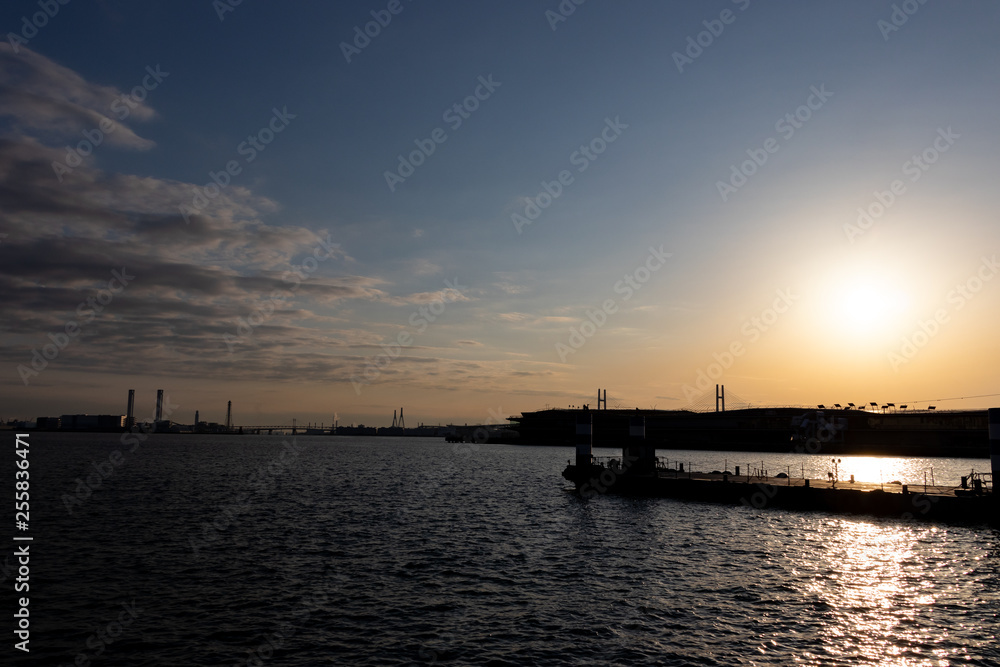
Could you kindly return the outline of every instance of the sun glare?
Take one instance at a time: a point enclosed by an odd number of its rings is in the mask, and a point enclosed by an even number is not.
[[[894,335],[905,318],[910,302],[909,294],[892,280],[880,275],[874,274],[865,277],[853,276],[845,281],[840,281],[832,291],[835,295],[831,315],[835,321],[838,330],[853,336],[876,337]]]
[[[842,314],[848,327],[857,331],[868,332],[880,330],[898,314],[903,304],[900,294],[882,292],[879,288],[869,285],[857,285],[845,292],[842,305]]]

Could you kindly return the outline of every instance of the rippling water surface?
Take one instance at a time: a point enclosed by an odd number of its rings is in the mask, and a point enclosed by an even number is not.
[[[31,665],[70,665],[82,655],[94,665],[584,664],[741,665],[1000,665],[1000,532],[991,529],[926,525],[870,518],[682,503],[665,499],[578,498],[560,477],[569,449],[446,444],[438,440],[304,437],[237,437],[151,437],[134,448],[113,436],[32,434]],[[662,453],[702,469],[723,466],[724,453]],[[947,484],[981,461],[929,460]],[[765,455],[732,455],[765,460],[772,473],[805,461]],[[121,461],[103,482],[94,473],[118,449]],[[901,460],[898,474],[917,474],[925,462]]]

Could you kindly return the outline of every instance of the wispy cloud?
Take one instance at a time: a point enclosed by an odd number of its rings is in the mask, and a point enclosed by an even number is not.
[[[364,361],[348,351],[354,346],[377,343],[378,337],[331,314],[348,302],[409,306],[471,299],[452,290],[399,293],[386,279],[346,272],[347,253],[312,230],[284,221],[278,203],[237,184],[227,188],[187,222],[177,205],[190,199],[196,184],[104,171],[87,162],[73,169],[72,178],[57,179],[50,165],[66,152],[59,147],[67,136],[95,126],[122,94],[117,88],[89,83],[74,72],[24,47],[16,56],[6,44],[0,45],[0,112],[5,122],[0,140],[0,234],[5,234],[0,265],[0,287],[8,295],[0,304],[0,330],[16,343],[0,351],[2,361],[16,365],[29,360],[32,350],[48,342],[46,335],[78,317],[77,305],[96,294],[111,269],[123,269],[136,278],[105,316],[97,316],[74,346],[58,358],[60,368],[112,373],[131,373],[135,359],[157,374],[203,377],[217,371],[232,379],[344,379]],[[269,319],[245,338],[234,356],[221,354],[224,336],[267,299],[274,305]],[[120,146],[148,149],[154,145],[121,126],[113,134]],[[323,245],[329,260],[312,276],[296,268]],[[130,117],[144,121],[156,116],[151,106],[138,103]],[[423,273],[439,272],[439,266],[421,264]]]
[[[139,136],[124,123],[120,113],[114,113],[119,104],[128,118],[139,121],[149,121],[157,115],[144,101],[130,100],[126,106],[121,99],[127,94],[112,86],[99,85],[88,82],[75,72],[25,47],[20,47],[16,54],[9,43],[0,43],[0,114],[14,132],[49,138],[65,138],[98,128],[102,121],[114,123],[117,128],[106,136],[109,144],[131,149],[148,150],[156,144]],[[145,73],[140,70],[137,75],[140,81]]]

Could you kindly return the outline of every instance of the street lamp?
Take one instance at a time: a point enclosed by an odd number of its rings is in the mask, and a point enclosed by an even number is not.
[[[834,474],[834,478],[832,486],[835,488],[836,483],[839,478],[839,464],[843,459],[835,458],[830,461],[834,463],[835,469]]]

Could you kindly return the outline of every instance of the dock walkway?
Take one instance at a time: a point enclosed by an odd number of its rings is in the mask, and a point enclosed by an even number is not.
[[[954,497],[956,489],[962,489],[958,484],[952,486],[915,484],[856,482],[841,480],[834,482],[824,479],[815,479],[767,477],[741,475],[737,476],[730,474],[728,478],[729,483],[758,484],[786,487],[805,487],[807,480],[810,488],[820,489],[852,490],[865,492],[879,491],[903,495],[903,486],[907,486],[909,494],[922,494],[930,496],[941,496]],[[661,479],[688,479],[721,482],[725,479],[723,474],[696,472],[680,472],[670,471],[666,472],[661,470],[658,474]]]

